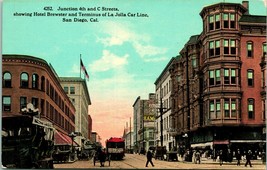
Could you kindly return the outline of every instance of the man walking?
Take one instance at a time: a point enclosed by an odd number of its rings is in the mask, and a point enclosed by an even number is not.
[[[147,158],[146,167],[148,167],[149,161],[154,168],[154,165],[152,161],[152,153],[149,149],[147,153]]]
[[[246,155],[246,161],[245,165],[246,167],[248,163],[249,164],[251,168],[252,166],[251,161],[252,155],[252,151],[250,150],[249,149]]]
[[[240,150],[238,148],[236,154],[237,166],[240,166],[241,154]]]

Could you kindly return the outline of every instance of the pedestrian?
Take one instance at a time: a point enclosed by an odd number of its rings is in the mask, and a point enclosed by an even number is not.
[[[240,166],[241,154],[240,150],[238,149],[237,148],[236,154],[235,154],[237,162],[237,166]]]
[[[100,167],[104,167],[105,159],[106,161],[106,157],[105,148],[103,151],[101,148],[99,155]]]
[[[198,162],[200,165],[201,157],[200,152],[197,150],[195,154],[196,164]]]
[[[154,165],[152,161],[152,153],[149,149],[147,152],[147,158],[146,167],[148,167],[149,162],[154,168]]]
[[[222,166],[223,162],[223,150],[220,150],[219,154],[220,166]]]
[[[251,168],[252,166],[251,161],[252,155],[252,151],[250,150],[249,149],[246,155],[246,161],[245,166],[246,168],[247,164],[249,164]]]

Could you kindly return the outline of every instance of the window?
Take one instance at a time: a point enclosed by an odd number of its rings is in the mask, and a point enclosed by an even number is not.
[[[20,109],[26,108],[27,106],[27,97],[20,97]]]
[[[254,119],[254,99],[250,99],[252,98],[248,99],[248,118],[250,119]]]
[[[32,98],[32,103],[34,107],[34,108],[38,108],[38,98]]]
[[[221,116],[221,107],[220,100],[216,100],[216,118],[220,118]]]
[[[214,16],[212,15],[210,16],[209,17],[209,30],[214,30]]]
[[[220,70],[218,68],[216,71],[216,85],[221,84],[220,77]]]
[[[39,76],[37,74],[33,74],[32,77],[32,88],[37,89],[38,89],[39,80]]]
[[[224,40],[224,54],[229,54],[229,40]]]
[[[214,56],[214,42],[212,41],[210,42],[209,43],[209,52],[210,56]]]
[[[44,91],[45,89],[45,79],[43,75],[41,78],[41,90]]]
[[[247,57],[253,57],[253,47],[252,42],[248,42],[247,45]]]
[[[28,88],[29,84],[28,85],[29,81],[28,78],[28,74],[26,73],[22,73],[20,77],[21,87],[24,88]]]
[[[231,103],[231,117],[237,117],[236,110],[236,100],[233,100],[232,98]]]
[[[231,69],[231,84],[236,84],[236,70],[235,69]]]
[[[262,100],[263,104],[263,110],[262,108],[263,112],[263,120],[267,119],[266,118],[266,104],[265,100]]]
[[[230,110],[229,103],[229,99],[225,99],[224,102],[224,117],[228,117],[226,118],[230,117]]]
[[[215,79],[214,75],[214,71],[212,70],[210,71],[209,72],[209,84],[210,86],[215,85],[214,81],[215,81],[214,77]]]
[[[216,41],[215,42],[215,55],[220,55],[220,41],[218,40]]]
[[[9,96],[3,96],[3,111],[11,111],[11,97]]]
[[[210,101],[210,108],[209,106],[210,110],[209,108],[210,112],[210,118],[213,119],[215,118],[214,109],[214,101]]]
[[[236,41],[234,40],[224,40],[224,54],[236,54]],[[229,47],[229,41],[230,43],[230,50]]]
[[[229,15],[227,14],[223,14],[223,18],[224,28],[229,28]]]
[[[248,86],[253,86],[254,84],[254,75],[252,74],[254,74],[253,71],[254,70],[248,70],[247,73]]]
[[[67,95],[68,93],[69,88],[65,86],[64,89],[64,91]]]
[[[192,67],[195,68],[197,67],[197,63],[196,56],[193,56],[192,59]]]
[[[235,28],[235,14],[230,14],[230,28]]]
[[[230,40],[230,44],[231,54],[236,54],[236,41],[234,40]]]
[[[266,55],[267,49],[266,43],[264,43],[262,47],[263,55],[264,57]]]
[[[229,73],[229,69],[224,69],[224,84],[230,84],[230,78]]]
[[[215,17],[215,29],[220,29],[220,14],[216,14]]]
[[[9,72],[5,72],[3,76],[3,80],[4,78],[3,83],[3,87],[8,88],[6,87],[11,87],[11,74]]]
[[[75,94],[75,87],[70,87],[70,94]]]

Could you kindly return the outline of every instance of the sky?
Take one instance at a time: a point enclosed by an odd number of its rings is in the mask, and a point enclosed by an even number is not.
[[[18,54],[34,56],[45,60],[52,65],[59,77],[80,77],[80,56],[89,75],[87,83],[92,103],[89,107],[89,113],[93,120],[93,128],[101,137],[102,145],[108,137],[122,137],[124,129],[131,119],[133,122],[133,104],[139,95],[142,99],[148,99],[148,94],[156,92],[154,83],[172,57],[177,56],[182,48],[192,35],[200,34],[202,30],[202,21],[199,14],[204,6],[222,2],[242,3],[242,0],[126,0],[112,0],[106,1],[100,0],[3,0],[2,54]],[[249,0],[249,14],[258,15],[266,15],[266,0]],[[55,16],[62,13],[67,16]],[[117,12],[121,16],[115,16]]]

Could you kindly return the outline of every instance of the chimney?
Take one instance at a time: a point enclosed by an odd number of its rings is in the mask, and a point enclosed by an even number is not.
[[[242,1],[242,5],[248,10],[244,13],[247,15],[249,15],[249,1]]]

